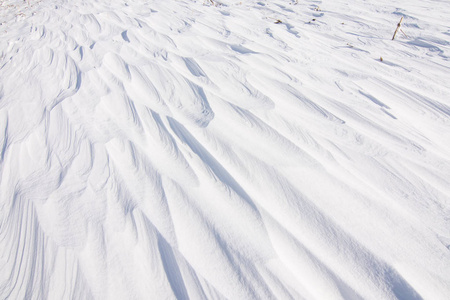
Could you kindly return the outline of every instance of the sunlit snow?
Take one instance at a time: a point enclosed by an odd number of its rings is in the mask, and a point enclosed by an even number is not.
[[[132,0],[128,1],[66,0],[0,0],[0,299],[407,299],[450,300],[450,2],[446,0],[221,0]],[[402,16],[401,30],[391,39]]]

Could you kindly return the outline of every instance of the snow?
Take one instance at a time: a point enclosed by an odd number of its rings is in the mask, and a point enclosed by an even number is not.
[[[441,0],[359,0],[351,2],[342,0],[260,0],[232,1],[170,0],[166,1],[4,0],[0,1],[0,299],[450,299],[450,2]],[[392,35],[402,16],[402,29],[392,41]]]

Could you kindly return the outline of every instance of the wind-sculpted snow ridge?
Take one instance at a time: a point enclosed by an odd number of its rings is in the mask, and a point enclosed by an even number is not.
[[[320,1],[260,0],[215,2],[182,0],[118,1],[2,1],[0,8],[0,299],[450,299],[450,28],[450,6],[448,1],[362,1],[324,0]],[[403,33],[390,40],[401,16]]]

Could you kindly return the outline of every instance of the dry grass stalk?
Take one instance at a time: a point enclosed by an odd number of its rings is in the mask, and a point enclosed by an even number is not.
[[[397,23],[397,27],[392,38],[392,40],[394,40],[397,33],[400,29],[403,18],[402,16],[398,24]],[[404,35],[403,31],[402,32]]]

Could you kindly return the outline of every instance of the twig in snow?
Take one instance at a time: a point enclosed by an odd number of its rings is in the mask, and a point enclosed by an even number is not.
[[[394,40],[397,33],[400,29],[403,18],[402,16],[398,24],[397,23],[397,27],[392,38],[392,40]]]
[[[404,33],[402,29],[400,29],[400,30],[407,39],[409,37]]]
[[[213,0],[206,0],[205,2],[210,5],[217,7],[222,5],[221,3]]]

